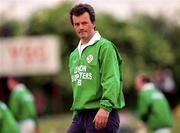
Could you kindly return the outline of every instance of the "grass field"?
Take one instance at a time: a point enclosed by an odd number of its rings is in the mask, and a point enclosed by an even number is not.
[[[180,133],[180,117],[176,117],[174,123],[173,129],[173,133]]]
[[[66,133],[66,131],[69,126],[71,122],[71,116],[72,118],[71,114],[59,114],[61,115],[47,116],[39,119],[39,126],[41,133]],[[180,116],[176,117],[174,119],[173,133],[180,133],[180,127],[179,125],[180,121]]]
[[[70,122],[71,124],[71,116],[72,118],[71,114],[61,114],[59,115],[50,116],[44,117],[39,119],[39,127],[41,132],[39,133],[66,133],[67,127],[68,129]]]

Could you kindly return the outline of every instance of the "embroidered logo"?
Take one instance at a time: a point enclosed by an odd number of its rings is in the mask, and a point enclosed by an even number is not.
[[[91,63],[93,60],[93,55],[91,53],[86,59],[88,63]]]

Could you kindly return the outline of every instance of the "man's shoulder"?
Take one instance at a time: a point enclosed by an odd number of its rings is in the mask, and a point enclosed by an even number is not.
[[[99,41],[100,43],[108,45],[113,43],[109,40],[103,37],[101,37],[101,39]]]
[[[107,49],[115,47],[114,46],[114,44],[109,40],[105,38],[101,37],[101,38],[98,42],[98,46],[99,44],[101,48],[107,48]]]
[[[14,97],[22,97],[22,96],[27,94],[31,94],[29,90],[25,85],[24,87],[20,87],[13,91],[12,94]]]
[[[1,102],[0,103],[0,109],[4,109],[3,110],[7,109],[7,107],[5,103]]]
[[[78,54],[78,48],[75,48],[70,54],[70,56],[73,56]]]
[[[70,65],[72,61],[78,58],[79,54],[78,56],[79,52],[78,54],[78,49],[77,48],[75,49],[70,53],[69,58],[69,63]]]
[[[121,61],[121,57],[117,47],[113,42],[107,39],[102,37],[99,41],[99,42],[101,46],[102,51],[103,49],[106,50],[113,52],[113,51],[117,53],[118,53],[118,55],[120,58]]]

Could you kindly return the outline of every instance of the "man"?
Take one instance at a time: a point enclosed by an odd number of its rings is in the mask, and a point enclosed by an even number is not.
[[[13,116],[7,107],[4,103],[0,101],[0,133],[19,133],[19,127],[16,122]]]
[[[72,84],[73,92],[73,103],[71,109],[74,113],[73,121],[69,129],[68,128],[68,133],[116,133],[119,127],[119,119],[118,110],[122,108],[125,104],[122,89],[122,78],[121,65],[122,61],[120,56],[118,52],[113,43],[102,37],[101,36],[98,31],[95,31],[96,26],[95,21],[95,14],[94,10],[90,5],[86,4],[79,4],[72,8],[70,12],[70,16],[71,22],[80,40],[77,48],[71,53],[69,61],[69,66]]]
[[[138,115],[148,126],[154,133],[171,133],[172,121],[172,116],[168,102],[164,96],[159,90],[155,88],[154,84],[151,82],[149,77],[143,74],[138,74],[135,79],[135,89],[139,92],[138,95]]]
[[[8,87],[11,91],[9,106],[10,106],[10,109],[15,118],[18,122],[20,126],[20,129],[21,133],[35,133],[36,129],[36,125],[37,123],[36,118],[37,120],[36,111],[36,110],[34,98],[30,91],[26,88],[26,86],[22,83],[20,78],[13,77],[9,77],[7,82],[8,86]]]

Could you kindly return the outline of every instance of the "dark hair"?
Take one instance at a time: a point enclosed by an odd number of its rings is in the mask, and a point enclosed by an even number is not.
[[[149,76],[145,74],[141,74],[140,76],[141,76],[143,82],[146,83],[152,82],[151,81],[151,80]]]
[[[70,11],[70,18],[72,26],[73,24],[72,16],[74,15],[75,16],[79,16],[86,12],[89,13],[90,18],[91,22],[95,22],[95,12],[92,6],[88,4],[77,4],[79,5],[75,5]]]

